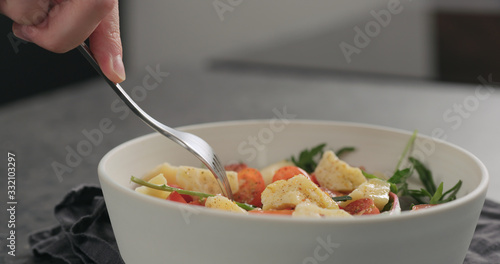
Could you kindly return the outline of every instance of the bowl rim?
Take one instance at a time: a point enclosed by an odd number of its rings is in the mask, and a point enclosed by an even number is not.
[[[107,183],[119,191],[134,198],[163,207],[214,217],[218,217],[226,219],[231,218],[240,221],[273,221],[296,223],[332,223],[341,224],[364,223],[369,222],[371,223],[393,221],[404,221],[411,219],[441,214],[461,206],[475,199],[485,199],[489,180],[489,174],[485,165],[473,154],[467,150],[452,143],[436,138],[431,137],[424,134],[418,134],[416,138],[422,138],[431,139],[437,143],[446,145],[465,154],[477,165],[481,172],[481,179],[477,187],[463,196],[453,201],[423,210],[415,211],[404,211],[397,215],[383,214],[371,216],[360,216],[352,218],[322,218],[300,217],[293,217],[277,215],[265,215],[239,214],[197,206],[188,205],[160,199],[135,192],[131,187],[124,186],[117,183],[106,172],[106,162],[115,154],[131,145],[157,137],[164,137],[160,133],[153,132],[126,141],[116,146],[105,154],[100,161],[97,168],[99,180]],[[413,132],[401,129],[378,125],[363,123],[341,121],[302,119],[289,120],[289,122],[294,124],[317,125],[328,125],[361,128],[403,134],[410,136]],[[214,128],[223,126],[246,125],[256,125],[271,121],[273,119],[250,119],[246,120],[234,120],[202,123],[182,126],[175,128],[181,130],[193,130],[207,128]]]

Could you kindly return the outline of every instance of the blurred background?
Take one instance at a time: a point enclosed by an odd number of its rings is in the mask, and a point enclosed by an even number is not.
[[[500,1],[488,0],[445,0],[431,1],[391,0],[333,0],[276,0],[272,1],[238,0],[185,1],[181,0],[146,0],[142,1],[120,0],[125,66],[130,77],[144,71],[146,66],[158,64],[211,70],[228,69],[256,69],[270,71],[306,71],[325,75],[332,74],[368,75],[384,78],[407,78],[456,83],[478,83],[477,76],[486,76],[500,71],[500,53],[495,50],[500,44]],[[52,54],[32,45],[15,39],[11,33],[11,21],[4,17],[0,17],[0,27],[5,37],[0,39],[0,72],[3,82],[0,104],[5,104],[41,93],[47,93],[97,76],[76,50],[65,54]]]

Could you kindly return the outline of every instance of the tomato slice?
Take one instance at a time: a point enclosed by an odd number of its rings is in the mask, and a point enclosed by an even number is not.
[[[432,207],[437,205],[439,204],[420,204],[418,205],[414,205],[411,210],[411,211],[415,211],[424,209]]]
[[[253,168],[246,168],[238,171],[239,190],[234,195],[235,200],[239,202],[247,203],[258,207],[262,206],[261,199],[261,194],[265,188],[265,183],[263,178],[261,174],[257,169]]]
[[[188,204],[198,206],[205,206],[206,198],[201,199],[197,197],[194,197],[192,201],[190,202],[188,202]]]
[[[171,192],[169,196],[168,195],[167,200],[183,203],[185,203],[187,204],[186,200],[184,199],[182,195],[175,191]]]
[[[184,194],[180,194],[188,204],[190,202],[194,199],[191,195]],[[175,184],[168,184],[168,186],[173,187],[178,189],[182,189],[181,187]]]
[[[344,210],[352,215],[363,215],[380,214],[380,210],[376,207],[373,200],[369,198],[363,198],[352,202],[345,207]]]
[[[296,166],[286,166],[279,168],[275,173],[273,177],[272,182],[274,182],[278,180],[287,180],[297,175],[301,174],[305,176],[310,179],[310,178],[309,174],[302,169]]]

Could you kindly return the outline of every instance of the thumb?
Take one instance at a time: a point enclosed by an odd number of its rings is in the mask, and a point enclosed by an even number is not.
[[[122,56],[123,58],[123,54],[120,34],[118,8],[118,4],[116,4],[114,8],[100,23],[89,38],[90,48],[102,71],[110,80],[116,83],[119,83],[125,80],[126,76]]]

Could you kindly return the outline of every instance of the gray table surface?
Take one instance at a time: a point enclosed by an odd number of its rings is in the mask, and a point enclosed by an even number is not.
[[[168,76],[151,75],[150,70],[146,69],[134,76],[129,76],[123,86],[134,95],[140,105],[155,118],[173,127],[197,123],[232,120],[274,118],[274,108],[285,110],[299,119],[332,120],[366,123],[411,130],[418,129],[420,133],[430,135],[437,129],[441,129],[449,142],[456,144],[470,151],[485,163],[491,175],[491,183],[487,198],[500,202],[500,182],[500,136],[500,90],[478,84],[470,85],[447,84],[413,80],[389,79],[337,74],[305,74],[295,71],[270,72],[251,70],[234,71],[224,70],[213,71],[179,68],[164,64],[149,66],[164,73],[168,72]],[[4,160],[0,162],[1,171],[6,175],[7,151],[16,153],[17,180],[16,185],[16,216],[17,258],[7,257],[3,246],[0,252],[0,263],[3,257],[6,263],[30,263],[31,259],[27,238],[29,233],[54,225],[53,208],[69,190],[83,183],[98,184],[96,169],[99,161],[106,152],[123,142],[153,131],[132,114],[126,115],[115,94],[98,78],[60,90],[14,103],[0,108],[0,149]],[[113,131],[103,134],[102,140],[96,142],[79,161],[71,165],[71,171],[57,177],[52,166],[56,163],[67,165],[66,155],[87,140],[86,134],[96,130],[104,119],[113,124]],[[7,218],[5,207],[6,187],[1,187],[2,204],[1,219]],[[1,240],[5,242],[6,227],[3,219],[0,227]],[[145,89],[144,80],[151,85],[158,83],[156,88]],[[4,174],[0,186],[6,186],[7,180]],[[491,76],[492,81],[489,85],[494,86],[496,76]]]

